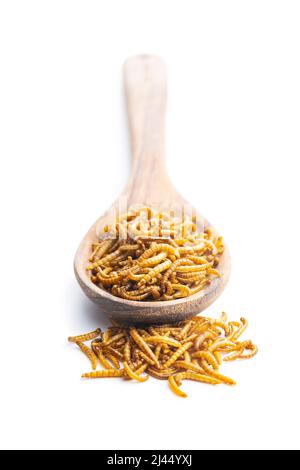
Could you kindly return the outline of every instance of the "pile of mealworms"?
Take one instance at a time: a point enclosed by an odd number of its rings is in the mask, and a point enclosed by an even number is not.
[[[196,222],[196,217],[185,215],[177,218],[171,213],[155,211],[149,207],[129,211],[123,215],[111,226],[105,226],[99,236],[99,242],[93,244],[90,259],[90,264],[86,269],[91,272],[91,281],[116,296],[129,300],[160,300],[167,301],[190,296],[200,291],[212,282],[213,278],[221,276],[217,268],[220,256],[224,249],[222,238],[217,235],[209,228],[198,229]]]
[[[92,379],[110,377],[121,377],[143,382],[151,376],[157,379],[167,379],[172,391],[177,395],[183,397],[187,396],[180,387],[182,380],[192,380],[212,384],[222,384],[234,385],[235,381],[219,373],[219,368],[222,363],[239,359],[249,359],[257,353],[257,348],[250,340],[239,341],[240,337],[247,327],[247,320],[241,317],[240,322],[228,322],[226,314],[222,313],[219,319],[214,319],[198,316],[176,324],[159,325],[142,328],[126,327],[116,324],[102,332],[99,328],[92,332],[80,336],[70,337],[69,341],[76,343],[84,354],[89,358],[93,371],[82,374],[83,378]],[[102,370],[96,370],[98,363],[102,366]],[[90,346],[86,345],[87,340],[91,342]]]

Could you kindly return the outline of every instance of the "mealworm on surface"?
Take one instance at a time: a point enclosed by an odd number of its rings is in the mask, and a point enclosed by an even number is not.
[[[171,389],[175,394],[181,397],[187,398],[187,394],[182,391],[177,384],[174,378],[174,376],[170,376],[168,379],[168,382]]]
[[[101,334],[101,330],[102,329],[98,328],[97,329],[91,332],[76,336],[70,337],[68,339],[69,342],[83,342],[91,340],[96,338]]]
[[[81,350],[89,359],[91,363],[92,369],[95,370],[97,366],[97,357],[93,351],[92,349],[91,349],[83,343],[81,342],[76,342],[77,345]]]
[[[124,369],[127,375],[131,378],[137,381],[141,382],[145,382],[149,378],[148,376],[144,377],[142,377],[134,372],[130,367],[126,361],[122,364],[124,365]]]
[[[158,362],[156,357],[153,352],[144,340],[139,334],[137,330],[134,328],[133,327],[130,331],[130,334],[132,338],[136,343],[146,354],[154,363],[158,365]]]
[[[124,374],[124,370],[108,369],[104,370],[102,370],[86,373],[82,374],[82,378],[88,378],[90,379],[103,378],[122,377]]]
[[[177,350],[164,364],[164,367],[167,368],[175,362],[180,356],[184,354],[185,351],[189,349],[192,345],[193,343],[191,342],[189,342],[183,345],[179,348]]]
[[[121,377],[126,380],[134,379],[139,382],[145,382],[150,376],[159,380],[167,380],[172,391],[177,395],[185,398],[186,394],[180,389],[181,381],[190,380],[215,385],[220,384],[235,385],[235,381],[219,372],[222,363],[242,359],[249,359],[257,353],[258,349],[250,340],[239,341],[239,337],[247,327],[247,322],[243,317],[240,322],[228,322],[226,314],[222,313],[221,317],[216,320],[198,316],[174,324],[152,325],[142,327],[124,326],[116,322],[103,333],[98,329],[86,334],[71,338],[80,338],[90,342],[90,347],[80,340],[75,342],[90,360],[93,371],[83,374],[82,377],[90,379],[116,377]],[[96,371],[97,361],[103,369]],[[142,375],[146,370],[148,375]]]

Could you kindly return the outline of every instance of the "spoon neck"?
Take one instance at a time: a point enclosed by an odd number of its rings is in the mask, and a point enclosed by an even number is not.
[[[167,85],[165,66],[161,59],[153,56],[144,55],[131,58],[124,65],[124,77],[131,142],[132,158],[133,158],[131,175],[128,185],[130,192],[136,203],[143,202],[146,196],[162,200],[165,189],[170,184],[165,165],[165,124]],[[135,201],[140,197],[141,201]]]

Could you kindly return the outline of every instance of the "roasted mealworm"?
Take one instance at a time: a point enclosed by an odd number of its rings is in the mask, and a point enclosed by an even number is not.
[[[161,344],[161,343],[170,345],[178,348],[181,347],[181,343],[178,341],[172,338],[169,338],[164,336],[160,336],[156,335],[158,336],[150,336],[146,338],[145,339],[146,343],[157,344]]]
[[[176,374],[175,378],[180,381],[185,379],[190,380],[200,381],[201,382],[211,384],[218,384],[222,382],[221,380],[216,377],[206,376],[208,375],[201,374],[194,372],[187,371],[177,374]]]
[[[111,369],[111,365],[106,359],[104,355],[100,349],[98,348],[96,348],[95,351],[94,351],[99,360],[100,363],[104,369]]]
[[[121,333],[119,333],[111,337],[106,341],[105,345],[106,347],[113,344],[114,342],[118,342],[117,341],[125,336],[125,333],[123,332]]]
[[[131,328],[130,330],[130,334],[132,338],[136,343],[146,354],[158,367],[159,365],[158,360],[150,348],[144,340],[139,334],[135,328]]]
[[[148,274],[147,274],[139,281],[138,286],[140,285],[141,286],[151,281],[151,279],[155,277],[160,273],[169,268],[169,266],[173,263],[169,260],[166,260],[156,266],[154,267],[156,268],[151,269]]]
[[[187,395],[180,389],[175,380],[173,376],[171,376],[168,378],[168,382],[171,389],[175,394],[181,397],[187,397]]]
[[[86,373],[82,374],[82,378],[94,379],[99,378],[103,378],[122,377],[124,374],[124,370],[108,369],[104,370],[101,370],[93,372]]]
[[[69,336],[68,341],[73,342],[83,342],[95,339],[96,338],[101,334],[101,330],[102,329],[98,328],[97,329],[91,332],[76,336],[70,337]]]
[[[173,353],[173,354],[163,366],[166,368],[170,367],[179,357],[183,355],[185,351],[189,349],[192,345],[193,344],[192,342],[188,342],[177,349],[175,353]]]
[[[156,365],[155,361],[151,359],[152,358],[148,357],[149,356],[142,351],[140,349],[138,352],[138,357],[140,358],[150,365]]]
[[[214,356],[210,351],[198,351],[192,354],[193,359],[194,358],[205,359],[213,368],[214,369],[218,369],[219,365],[218,362]]]
[[[239,336],[247,325],[246,321],[242,318],[241,323],[228,321],[225,313],[217,320],[213,320],[203,317],[194,317],[189,320],[180,322],[175,325],[157,325],[141,328],[127,327],[117,324],[109,328],[101,334],[101,337],[94,338],[95,332],[80,335],[80,338],[91,338],[91,349],[82,342],[75,342],[91,361],[94,370],[98,359],[104,370],[83,374],[86,378],[120,377],[142,381],[147,380],[148,376],[142,378],[140,374],[147,370],[149,375],[157,379],[169,379],[174,390],[180,394],[184,393],[179,388],[182,380],[194,380],[213,384],[222,383],[234,385],[234,380],[219,373],[218,369],[221,365],[223,360],[227,362],[236,359],[248,359],[257,353],[257,347],[250,341],[238,341]],[[123,362],[124,368],[120,367]]]
[[[148,374],[153,377],[160,380],[164,380],[168,379],[169,376],[175,373],[176,373],[176,369],[172,368],[165,369],[161,370],[159,370],[151,366],[149,366],[147,370]]]
[[[155,266],[165,259],[167,257],[167,253],[166,252],[162,252],[157,255],[143,260],[142,261],[138,260],[138,264],[142,267],[150,267]]]
[[[128,339],[124,347],[123,354],[124,361],[127,361],[125,362],[130,363],[131,359],[131,344],[129,339]]]
[[[106,352],[106,356],[109,361],[111,362],[115,369],[120,369],[120,365],[118,360],[113,354]]]
[[[231,335],[229,339],[235,341],[238,339],[247,328],[248,327],[248,323],[246,319],[242,317],[241,319],[240,317],[241,324],[236,332]]]
[[[93,351],[87,346],[83,343],[78,341],[76,343],[81,350],[89,359],[91,363],[92,369],[95,370],[97,366],[97,357]]]
[[[195,364],[191,362],[181,361],[176,361],[173,365],[173,367],[181,369],[186,369],[192,371],[201,373],[204,370],[197,364]]]
[[[205,371],[208,375],[226,384],[231,385],[235,385],[236,383],[234,380],[217,372],[210,367],[205,359],[201,359],[201,366]]]
[[[142,377],[134,372],[130,367],[126,361],[122,364],[124,365],[124,369],[127,375],[131,378],[135,380],[141,382],[145,382],[147,379],[148,381],[149,376]]]

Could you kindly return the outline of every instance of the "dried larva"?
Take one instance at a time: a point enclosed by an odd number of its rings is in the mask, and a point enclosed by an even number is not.
[[[97,243],[92,245],[92,249],[93,251],[89,259],[90,262],[93,262],[96,256],[97,256],[101,246],[106,242],[104,241]]]
[[[114,240],[105,240],[101,245],[99,248],[99,250],[97,253],[98,258],[101,260],[101,259],[105,253],[109,250],[109,248],[113,246],[114,242]],[[87,270],[91,270],[99,266],[98,261],[87,267]]]
[[[230,353],[224,357],[223,356],[223,361],[226,362],[232,361],[235,360],[240,357],[243,352],[243,351],[242,347],[241,349],[237,349]],[[215,351],[214,353],[214,355],[219,352]]]
[[[151,365],[156,365],[155,361],[147,356],[147,354],[143,353],[145,352],[139,350],[138,353],[138,357],[140,358],[148,364]]]
[[[159,370],[151,366],[149,366],[147,370],[148,374],[153,377],[160,380],[167,380],[168,378],[169,377],[175,373],[176,373],[176,369],[175,368],[171,368],[167,369]]]
[[[209,270],[207,269],[211,268],[211,264],[209,263],[205,263],[207,264],[191,265],[187,265],[179,266],[176,268],[176,272],[179,273],[196,273],[202,271]]]
[[[188,342],[193,342],[197,337],[198,336],[197,333],[194,333],[186,337],[182,340],[182,344],[184,344]]]
[[[127,341],[124,347],[123,352],[123,356],[125,362],[130,363],[131,359],[131,345],[130,340],[127,340]]]
[[[219,365],[218,362],[213,354],[209,351],[198,351],[192,354],[193,359],[194,358],[205,359],[209,365],[210,365],[214,368],[212,369],[218,369]]]
[[[185,351],[184,356],[183,354],[184,361],[189,362],[191,361],[191,359],[190,355],[188,351]]]
[[[216,371],[211,368],[205,359],[201,359],[201,366],[205,371],[208,375],[226,384],[231,385],[235,385],[236,383],[234,380],[228,377],[223,375]]]
[[[181,347],[181,343],[178,341],[174,339],[163,336],[161,336],[155,335],[157,336],[152,336],[145,338],[146,343],[157,344],[167,344],[171,346],[177,347],[177,348]]]
[[[216,377],[209,376],[195,372],[186,371],[178,374],[174,377],[178,380],[192,380],[201,382],[215,385],[221,383],[222,381]]]
[[[248,323],[246,319],[242,317],[240,320],[241,324],[237,330],[237,331],[232,334],[229,339],[235,341],[238,339],[247,328],[248,327]]]
[[[90,360],[94,371],[82,375],[86,378],[122,377],[126,380],[134,379],[140,382],[146,381],[149,376],[162,380],[168,380],[172,390],[179,396],[187,396],[180,388],[182,380],[192,380],[212,384],[222,384],[235,385],[234,380],[218,372],[223,361],[228,362],[237,359],[249,359],[257,353],[257,348],[250,340],[238,342],[238,338],[248,324],[244,318],[239,322],[228,322],[224,312],[219,319],[215,320],[203,317],[195,317],[178,323],[174,325],[154,325],[142,328],[128,327],[116,323],[105,331],[100,336],[94,337],[101,330],[97,330],[73,338],[91,340],[91,349],[82,342],[75,342]],[[95,371],[98,359],[104,369],[100,371]],[[151,286],[144,286],[140,291],[151,289]],[[141,376],[146,370],[148,376]]]
[[[124,334],[126,333],[123,332],[119,333],[111,337],[107,340],[105,345],[106,347],[113,344],[114,343],[121,339],[126,335]]]
[[[168,382],[171,390],[177,395],[181,397],[187,397],[186,393],[185,393],[180,389],[175,380],[173,376],[171,376],[168,378]]]
[[[86,333],[81,335],[70,337],[69,336],[68,341],[73,342],[83,342],[95,339],[96,338],[101,334],[101,330],[102,329],[98,328],[97,329],[91,332]]]
[[[158,360],[157,359],[153,352],[145,341],[139,334],[135,328],[131,328],[130,330],[130,334],[132,338],[143,352],[158,366],[159,366]]]
[[[150,295],[150,291],[146,292],[142,294],[132,294],[129,292],[127,292],[126,288],[122,287],[119,287],[115,286],[115,288],[114,292],[117,292],[114,294],[127,300],[132,300],[137,301],[142,300],[146,298]]]
[[[122,361],[123,359],[123,354],[121,352],[114,348],[110,346],[106,347],[104,348],[105,354],[108,354],[115,357],[118,361]]]
[[[109,361],[111,362],[115,369],[120,369],[120,365],[119,361],[113,354],[106,352],[106,356]]]
[[[141,261],[138,260],[138,263],[140,267],[150,267],[155,266],[165,259],[167,257],[167,253],[166,252],[162,252],[157,255],[147,259],[145,259]]]
[[[156,266],[155,268],[151,269],[149,273],[147,274],[139,281],[138,286],[141,286],[149,282],[154,278],[160,273],[164,271],[169,268],[172,263],[170,260],[166,260]]]
[[[198,364],[191,363],[189,360],[188,362],[184,361],[176,361],[173,365],[173,367],[180,369],[186,369],[192,371],[202,373],[200,372],[204,372]]]
[[[193,344],[192,342],[188,342],[176,350],[168,360],[163,366],[166,368],[170,367],[179,357],[183,355],[185,351],[189,349],[192,345]]]
[[[124,374],[124,370],[108,369],[104,370],[101,370],[93,372],[86,373],[82,374],[82,378],[92,379],[101,378],[105,378],[122,377]]]
[[[155,349],[155,352],[154,353],[157,359],[159,359],[159,358],[161,351],[162,347],[162,343],[161,343],[157,345]]]
[[[98,273],[97,272],[97,277],[101,283],[105,286],[107,286],[115,284],[118,282],[120,282],[123,278],[122,274],[108,275],[104,274],[104,272],[100,269]]]
[[[147,362],[146,364],[139,365],[138,367],[134,369],[134,373],[137,375],[139,375],[147,370],[148,366]]]
[[[104,369],[111,369],[111,365],[107,360],[101,350],[102,349],[96,348],[94,351],[96,355],[99,360],[100,363]]]
[[[91,363],[92,369],[95,370],[97,366],[97,357],[93,351],[87,346],[83,343],[78,341],[76,343],[81,350],[89,359]]]
[[[140,382],[145,382],[147,379],[148,381],[149,376],[142,377],[132,370],[126,361],[122,364],[124,365],[124,369],[126,373],[130,378]]]
[[[172,296],[175,298],[177,298],[186,297],[190,295],[190,288],[187,286],[179,284],[172,284],[172,288],[177,292]]]

